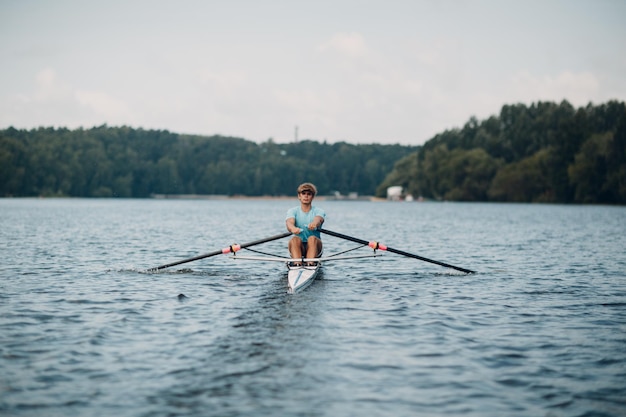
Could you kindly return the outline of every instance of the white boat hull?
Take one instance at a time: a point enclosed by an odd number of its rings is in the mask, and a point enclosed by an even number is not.
[[[316,278],[321,267],[321,263],[318,261],[316,266],[288,266],[288,293],[292,294],[302,290],[310,285]]]

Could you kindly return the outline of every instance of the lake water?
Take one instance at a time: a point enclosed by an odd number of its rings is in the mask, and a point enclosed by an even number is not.
[[[293,200],[144,200],[0,199],[0,415],[7,416],[459,416],[626,416],[626,207],[499,204],[316,202],[328,212],[326,228],[478,272],[470,275],[387,252],[382,258],[326,263],[318,280],[301,294],[286,294],[286,271],[283,264],[235,260],[221,255],[180,265],[157,273],[145,273],[149,268],[284,232],[284,212],[297,201]],[[355,247],[352,243],[324,235],[326,254]],[[287,238],[254,248],[284,256]]]

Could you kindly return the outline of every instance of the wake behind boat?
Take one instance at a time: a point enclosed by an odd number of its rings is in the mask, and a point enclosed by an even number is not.
[[[287,265],[288,270],[287,279],[287,292],[293,294],[305,289],[313,283],[318,275],[323,262],[382,256],[378,251],[386,251],[453,269],[469,274],[474,273],[474,271],[388,247],[376,241],[368,241],[324,229],[320,229],[322,233],[359,244],[359,246],[323,257],[295,259],[265,253],[251,248],[251,247],[293,235],[288,232],[243,244],[234,244],[220,250],[148,269],[147,272],[156,272],[177,265],[223,254],[230,255],[232,259],[271,262],[281,262]],[[354,255],[343,255],[349,252],[367,247],[374,251],[368,254]],[[262,256],[242,256],[237,253],[243,248]]]

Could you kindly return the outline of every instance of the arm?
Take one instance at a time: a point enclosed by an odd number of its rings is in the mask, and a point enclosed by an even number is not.
[[[293,234],[299,234],[301,233],[301,229],[295,226],[295,218],[291,217],[286,220],[286,227],[289,232]]]
[[[308,229],[310,230],[314,230],[320,228],[322,225],[324,221],[324,217],[317,215],[319,216],[315,216],[313,221],[308,225]]]

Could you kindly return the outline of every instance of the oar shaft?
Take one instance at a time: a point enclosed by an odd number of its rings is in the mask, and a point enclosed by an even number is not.
[[[461,271],[469,274],[476,272],[471,270],[459,267],[442,262],[426,258],[421,256],[396,249],[390,247],[386,247],[387,251],[408,257],[439,265]],[[321,229],[320,231],[326,234],[365,245],[371,244],[368,241],[350,236],[339,233],[326,229]]]
[[[197,260],[206,258],[222,254],[222,250],[218,250],[220,251],[215,251],[207,254],[199,255],[195,257],[182,260],[163,265],[156,267],[148,269],[148,272],[152,272],[168,268],[174,266],[190,262]]]
[[[174,266],[210,257],[225,253],[224,250],[216,250],[216,251],[186,259],[174,262],[156,267],[148,269],[148,272],[153,272],[157,271]],[[241,248],[245,248],[283,238],[292,234],[290,232],[286,232],[281,234],[258,240],[238,245]]]
[[[347,240],[352,241],[359,244],[368,245],[369,243],[368,241],[364,240],[354,237],[335,232],[327,229],[320,229],[320,232],[333,236]]]
[[[476,272],[471,270],[456,266],[439,261],[426,258],[400,250],[392,248],[387,247],[387,251],[402,255],[408,257],[428,262],[457,270],[470,274]]]

